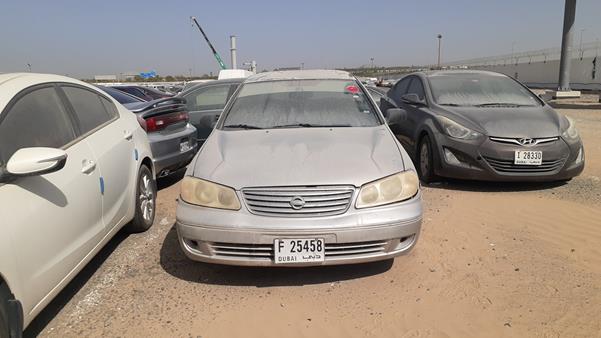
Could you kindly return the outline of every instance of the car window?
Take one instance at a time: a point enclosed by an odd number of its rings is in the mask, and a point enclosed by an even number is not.
[[[128,87],[116,87],[116,89],[121,90],[125,92],[135,96],[143,99],[147,99],[148,97],[145,93],[140,90],[136,88]]]
[[[369,93],[373,99],[376,103],[379,103],[381,98],[382,96],[383,98],[384,94],[376,90],[372,89],[368,89]]]
[[[108,94],[120,103],[122,104],[135,103],[143,102],[143,100],[131,95],[129,95],[119,90],[109,87],[98,86],[99,88]]]
[[[374,108],[361,88],[356,81],[348,80],[279,80],[243,84],[227,112],[222,124],[224,129],[231,129],[246,128],[250,126],[267,129],[293,127],[372,127],[382,124]]]
[[[0,123],[0,167],[4,167],[10,158],[18,149],[30,147],[41,147],[62,148],[76,138],[72,123],[54,87],[45,87],[26,94],[17,101],[10,109],[2,114],[4,117]]]
[[[189,111],[193,111],[212,110],[221,109],[225,106],[230,88],[231,84],[227,84],[223,85],[217,85],[200,88],[186,95],[187,105]]]
[[[104,97],[100,96],[99,96],[102,103],[107,111],[111,117],[111,119],[113,118],[117,118],[118,116],[118,111],[115,105],[111,101]]]
[[[408,94],[416,94],[421,100],[425,100],[425,95],[424,88],[422,82],[419,78],[414,76],[413,78],[412,76],[412,80],[407,91]]]
[[[114,111],[107,111],[101,100],[101,96],[98,94],[89,90],[81,88],[69,86],[62,86],[62,88],[70,102],[74,110],[79,122],[80,132],[83,135],[113,119],[116,115]]]
[[[392,93],[394,99],[399,100],[401,96],[405,94],[407,90],[411,77],[407,78],[405,78],[397,82],[393,89],[391,91],[391,95]]]

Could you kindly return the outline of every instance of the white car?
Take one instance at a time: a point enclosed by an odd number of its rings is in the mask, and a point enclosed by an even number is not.
[[[62,76],[42,74],[0,74],[0,338],[18,336],[31,321],[124,225],[132,232],[144,231],[153,224],[155,210],[156,186],[151,154],[146,134],[133,114],[105,93],[86,83]]]

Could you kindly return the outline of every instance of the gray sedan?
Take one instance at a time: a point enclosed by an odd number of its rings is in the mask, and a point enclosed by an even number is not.
[[[261,73],[247,78],[228,103],[215,128],[191,164],[181,184],[181,192],[177,208],[177,229],[182,251],[193,260],[233,265],[294,266],[345,264],[389,259],[408,252],[416,243],[422,222],[422,204],[418,178],[410,158],[394,137],[379,110],[363,86],[346,72],[321,70]],[[393,126],[400,122],[400,112],[392,110],[386,122]]]
[[[153,156],[154,166],[158,178],[166,177],[184,167],[191,161],[198,148],[198,144],[196,140],[196,128],[189,123],[189,116],[183,99],[177,97],[165,98],[146,102],[134,96],[110,87],[97,86],[114,98],[137,116],[140,124],[147,133]]]
[[[384,112],[391,108],[402,113],[406,118],[406,122],[390,127],[406,149],[417,162],[421,179],[428,183],[440,176],[465,179],[497,181],[547,181],[568,180],[580,174],[584,167],[584,149],[573,120],[558,113],[521,83],[503,74],[482,71],[466,70],[462,71],[436,71],[415,73],[403,78],[387,93],[387,100],[381,100],[381,107]]]
[[[190,122],[197,130],[197,139],[200,146],[202,145],[212,131],[227,101],[239,86],[243,79],[229,79],[225,80],[219,80],[209,81],[198,84],[186,89],[177,95],[186,100],[187,109],[190,116]]]

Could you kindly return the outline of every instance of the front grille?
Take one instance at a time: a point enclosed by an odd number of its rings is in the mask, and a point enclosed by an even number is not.
[[[514,144],[522,146],[532,146],[549,143],[559,140],[559,137],[536,138],[531,139],[529,138],[510,138],[494,137],[490,137],[490,140],[495,142],[504,143]]]
[[[247,188],[242,190],[245,202],[251,213],[259,215],[287,217],[305,217],[328,216],[342,214],[348,209],[351,202],[354,191],[354,187],[350,186],[320,186],[318,187],[298,187],[264,188]],[[293,207],[294,201],[300,202]]]
[[[274,248],[273,244],[250,244],[228,243],[208,243],[214,256],[249,259],[254,260],[272,260],[274,257]],[[358,255],[367,255],[385,252],[389,241],[383,240],[381,241],[374,241],[347,243],[326,243],[325,248],[325,258],[337,258],[350,257]],[[405,239],[404,237],[401,241]]]
[[[514,164],[514,160],[508,160],[496,159],[488,157],[483,157],[487,162],[495,171],[503,173],[522,173],[526,174],[531,173],[544,173],[553,172],[560,169],[563,165],[565,161],[564,159],[548,160],[543,160],[541,165],[518,165]]]

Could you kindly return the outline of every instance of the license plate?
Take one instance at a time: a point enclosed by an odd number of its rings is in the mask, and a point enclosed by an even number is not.
[[[514,164],[519,165],[541,165],[542,163],[542,151],[515,151],[514,160]]]
[[[323,238],[306,238],[304,239],[277,239],[274,241],[275,263],[278,264],[288,264],[312,262],[323,262],[325,257],[325,244]]]
[[[191,148],[189,141],[182,141],[180,144],[180,152],[182,152],[182,153],[190,150]]]

